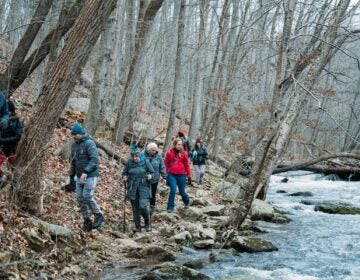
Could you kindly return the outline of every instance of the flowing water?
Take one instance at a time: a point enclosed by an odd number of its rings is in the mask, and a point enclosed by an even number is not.
[[[287,224],[277,224],[262,222],[257,224],[268,233],[261,234],[260,237],[271,242],[280,249],[275,252],[258,253],[254,254],[242,253],[238,256],[233,256],[225,261],[215,262],[199,271],[214,279],[279,280],[313,280],[317,279],[336,280],[360,280],[360,215],[341,215],[327,214],[314,211],[314,205],[306,205],[300,202],[306,200],[312,203],[327,201],[349,203],[360,208],[360,182],[331,181],[319,175],[302,172],[292,172],[271,177],[267,201],[279,209],[287,212],[292,221]],[[118,267],[107,272],[103,279],[134,279],[144,273],[144,269],[138,268],[129,270]],[[312,197],[288,196],[289,193],[308,191],[312,193]],[[286,176],[290,179],[286,184],[280,181]],[[197,257],[208,254],[208,252],[199,251]],[[276,193],[280,190],[285,190],[287,193]],[[186,258],[184,253],[181,258]]]
[[[292,221],[287,224],[276,224],[261,222],[260,226],[268,232],[260,236],[265,239],[270,241],[280,249],[276,252],[255,254],[243,253],[232,262],[228,263],[215,263],[201,271],[215,279],[236,279],[238,275],[247,275],[246,279],[287,279],[340,279],[360,279],[360,215],[341,215],[327,214],[314,211],[314,205],[305,205],[300,202],[306,200],[314,203],[323,201],[342,202],[349,203],[360,208],[360,182],[329,181],[319,175],[312,174],[304,175],[300,172],[287,173],[276,176],[272,176],[268,194],[267,201],[278,208],[287,211]],[[287,196],[289,193],[310,191],[314,196],[308,197]],[[280,183],[286,174],[289,179],[288,183]],[[278,190],[284,190],[288,193],[277,193]]]

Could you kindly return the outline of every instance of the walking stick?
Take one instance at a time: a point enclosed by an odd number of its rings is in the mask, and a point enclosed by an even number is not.
[[[124,191],[125,196],[124,194],[124,199],[123,214],[123,233],[127,232],[126,231],[126,205],[127,189],[127,181],[125,181],[124,186],[125,190]]]

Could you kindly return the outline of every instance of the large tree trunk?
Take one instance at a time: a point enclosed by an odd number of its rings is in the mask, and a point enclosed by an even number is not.
[[[42,42],[40,46],[33,51],[27,58],[22,55],[22,62],[17,58],[16,69],[19,71],[9,71],[10,68],[0,75],[0,89],[7,91],[11,93],[17,89],[24,81],[39,65],[46,57],[50,52],[54,37],[53,36],[59,32],[59,39],[64,36],[73,25],[81,10],[86,0],[77,0],[76,2],[67,12],[63,12],[59,18],[59,22],[56,28],[51,30],[45,37]],[[30,33],[35,36],[35,31]],[[30,41],[30,38],[26,39]],[[22,54],[24,51],[22,49]],[[25,57],[26,59],[24,62]]]
[[[15,164],[15,174],[13,182],[13,186],[15,191],[15,201],[19,206],[36,215],[41,213],[43,189],[41,185],[41,165],[46,149],[49,145],[52,133],[69,97],[95,43],[106,21],[116,4],[116,0],[102,1],[92,0],[88,0],[77,20],[61,53],[49,73],[47,82],[44,84],[35,109],[29,123],[21,140],[17,151],[18,153]]]
[[[164,155],[171,145],[171,141],[174,134],[174,126],[175,122],[177,105],[179,100],[179,97],[181,93],[181,73],[183,54],[184,27],[184,20],[185,0],[181,0],[179,13],[178,20],[177,47],[175,65],[175,77],[174,81],[171,105],[166,137],[164,145],[163,153]]]

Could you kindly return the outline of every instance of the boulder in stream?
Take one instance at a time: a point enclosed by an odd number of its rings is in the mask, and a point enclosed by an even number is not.
[[[356,207],[349,204],[343,203],[342,203],[323,202],[317,204],[313,210],[318,211],[330,214],[334,214],[351,215],[359,215],[360,213],[360,207]]]
[[[245,237],[237,236],[230,242],[229,247],[233,248],[240,252],[246,252],[250,253],[263,252],[277,251],[279,249],[270,242],[265,240],[257,237]]]

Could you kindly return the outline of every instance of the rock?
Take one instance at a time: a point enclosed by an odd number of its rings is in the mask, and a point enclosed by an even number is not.
[[[3,265],[9,263],[11,259],[11,253],[6,251],[1,251],[0,254],[0,264]]]
[[[343,203],[322,202],[322,203],[317,204],[314,209],[315,211],[319,211],[330,214],[334,214],[351,215],[359,215],[360,213],[360,207],[356,207],[349,204]]]
[[[273,219],[274,215],[274,210],[272,206],[264,201],[257,199],[255,199],[251,207],[250,211],[251,219],[254,220],[259,220],[270,221]]]
[[[179,213],[183,219],[188,220],[199,221],[201,218],[202,220],[203,213],[201,209],[193,207],[190,207],[187,209],[180,207],[179,206],[178,211]]]
[[[29,247],[37,252],[40,252],[46,248],[46,246],[47,240],[41,237],[39,233],[38,233],[33,229],[25,229],[23,232],[28,243],[29,243]]]
[[[168,186],[161,184],[159,184],[157,190],[157,191],[161,197],[167,198],[168,197],[170,192],[170,188]]]
[[[114,237],[124,239],[129,239],[129,238],[126,234],[119,231],[111,231],[111,233]]]
[[[193,223],[186,221],[182,221],[182,222],[178,224],[178,228],[183,231],[189,231],[193,239],[199,239],[201,238],[200,231],[204,229],[203,228],[202,224],[198,223]]]
[[[159,222],[163,221],[171,223],[176,223],[179,218],[176,214],[164,212],[160,212],[162,213],[156,213],[152,215],[153,222],[154,221]]]
[[[149,246],[144,248],[141,252],[142,257],[147,258],[155,259],[155,260],[164,262],[165,261],[174,261],[176,258],[174,254],[163,247],[162,247],[155,245],[151,245]]]
[[[315,203],[315,202],[308,200],[302,200],[299,202],[305,205],[314,205]]]
[[[207,167],[206,173],[207,173],[214,177],[219,178],[223,178],[224,176],[224,171],[225,171],[224,169],[220,169],[218,165],[212,164],[208,164],[208,169]]]
[[[206,249],[211,248],[214,244],[216,242],[212,239],[207,239],[203,240],[198,240],[194,242],[193,241],[193,245],[195,248],[202,249]]]
[[[278,249],[270,242],[257,237],[243,237],[237,236],[230,242],[229,246],[235,249],[240,252],[247,252],[249,253],[262,252],[277,251]]]
[[[212,205],[202,208],[201,211],[205,214],[211,216],[221,216],[223,215],[225,210],[225,206],[223,205]]]
[[[168,237],[173,236],[175,232],[175,229],[174,228],[167,225],[164,226],[159,228],[159,232],[161,236]]]
[[[140,245],[136,242],[131,239],[116,239],[116,243],[120,244],[124,249],[134,249],[139,248],[142,246]]]
[[[134,241],[138,243],[151,243],[152,241],[152,236],[147,234],[141,234],[141,235],[135,238]]]
[[[211,202],[207,199],[202,197],[198,197],[191,200],[191,206],[207,206],[211,204]]]
[[[185,279],[190,280],[210,280],[211,278],[197,271],[187,267],[183,266],[179,266],[167,263],[162,266],[158,267],[157,267],[146,275],[141,278],[141,280],[159,280],[163,279],[176,280],[181,280]]]
[[[210,251],[209,258],[210,262],[233,262],[234,260],[234,255],[238,255],[239,254],[235,249],[231,248],[232,249],[214,249]]]
[[[229,199],[238,199],[243,198],[244,194],[244,186],[246,182],[246,180],[242,178],[238,179],[236,183],[232,183],[224,180],[220,181],[216,186],[216,191],[220,193],[222,197]]]
[[[205,190],[200,189],[196,191],[195,196],[195,197],[208,198],[210,196],[210,192]]]
[[[288,196],[298,196],[309,197],[314,195],[310,192],[308,191],[304,191],[306,192],[297,192],[289,194]]]
[[[283,224],[288,223],[292,220],[285,215],[286,214],[275,213],[273,219],[272,217],[271,222],[278,224]]]
[[[286,177],[282,179],[281,181],[282,183],[286,183],[290,180]]]
[[[176,243],[181,243],[186,240],[191,240],[192,238],[191,233],[187,231],[184,231],[179,233],[174,236],[173,237]]]
[[[203,228],[200,230],[200,234],[202,238],[207,239],[209,238],[215,240],[216,238],[216,231],[214,229],[210,228]]]
[[[203,268],[209,264],[209,259],[207,258],[203,259],[197,259],[188,261],[184,263],[183,262],[183,266],[185,266],[194,269],[199,269]]]
[[[277,190],[276,193],[288,193],[284,190]]]
[[[66,106],[66,110],[70,110],[83,112],[87,112],[89,107],[90,101],[90,99],[88,98],[69,98],[69,99]]]

